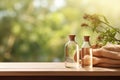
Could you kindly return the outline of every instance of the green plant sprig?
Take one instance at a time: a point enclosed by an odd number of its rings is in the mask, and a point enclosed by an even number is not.
[[[89,27],[94,31],[92,32],[97,32],[99,34],[96,40],[97,43],[95,44],[100,44],[104,45],[108,43],[107,42],[115,44],[120,44],[120,40],[116,39],[115,37],[118,32],[120,35],[120,29],[118,28],[114,28],[116,27],[111,26],[106,17],[102,15],[92,14],[93,15],[88,14],[84,14],[83,19],[86,20],[84,21],[88,23],[84,23],[81,25],[82,27],[85,26]]]

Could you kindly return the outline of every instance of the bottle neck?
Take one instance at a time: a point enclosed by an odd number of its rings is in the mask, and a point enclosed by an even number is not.
[[[90,36],[84,36],[84,41],[89,42],[89,40]]]
[[[76,35],[69,35],[69,41],[75,41],[75,39]]]
[[[76,41],[74,40],[68,39],[70,40],[68,41]]]
[[[77,35],[69,35],[69,40],[71,41],[75,41],[75,36]]]

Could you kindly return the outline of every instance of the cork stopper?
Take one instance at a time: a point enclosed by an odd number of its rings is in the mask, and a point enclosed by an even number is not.
[[[89,40],[90,36],[84,36],[84,41],[88,41],[89,43]]]
[[[74,41],[76,36],[77,35],[69,35],[69,37],[70,41]]]

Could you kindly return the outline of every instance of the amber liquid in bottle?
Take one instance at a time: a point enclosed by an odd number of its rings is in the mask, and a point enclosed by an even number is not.
[[[80,56],[81,54],[81,66],[84,68],[92,68],[92,49],[90,45],[89,38],[89,36],[84,36],[84,40],[81,51]]]
[[[79,68],[79,47],[78,44],[76,43],[76,41],[75,41],[75,35],[69,35],[69,41],[66,43],[66,45],[65,45],[65,66],[66,68]],[[74,58],[76,58],[74,59]],[[76,56],[75,56],[76,55]],[[76,60],[75,60],[76,59]]]

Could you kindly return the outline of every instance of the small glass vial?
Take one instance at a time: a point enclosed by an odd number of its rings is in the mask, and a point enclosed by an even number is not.
[[[90,36],[84,36],[84,42],[83,42],[80,55],[82,56],[80,56],[81,58],[81,66],[84,68],[92,68],[93,64],[92,66],[92,50],[89,40]]]
[[[69,35],[69,40],[65,45],[65,67],[68,68],[79,68],[79,47],[76,41],[75,40],[76,35]]]

